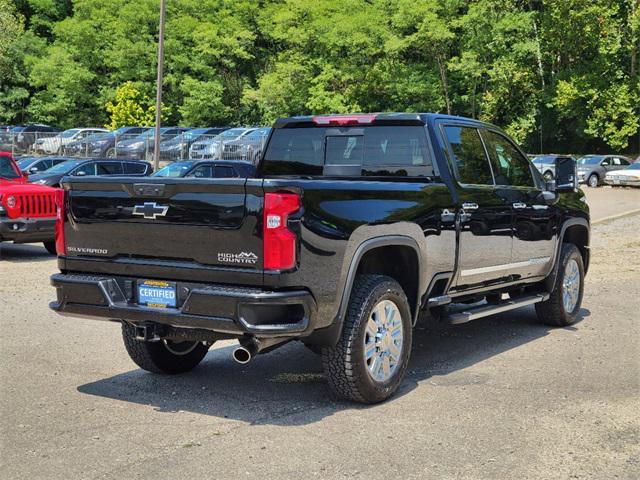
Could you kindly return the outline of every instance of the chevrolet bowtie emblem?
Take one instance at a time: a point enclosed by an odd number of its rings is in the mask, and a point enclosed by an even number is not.
[[[133,215],[140,215],[147,219],[155,219],[159,216],[165,216],[170,206],[159,205],[154,202],[146,202],[142,205],[136,205],[133,210]]]

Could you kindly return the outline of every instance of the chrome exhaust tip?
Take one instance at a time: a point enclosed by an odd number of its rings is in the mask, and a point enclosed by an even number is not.
[[[232,354],[233,358],[237,363],[242,364],[248,364],[254,356],[251,351],[243,346],[239,346],[234,350]]]

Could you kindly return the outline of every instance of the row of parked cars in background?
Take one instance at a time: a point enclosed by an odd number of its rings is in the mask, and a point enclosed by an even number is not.
[[[567,157],[576,160],[578,181],[594,188],[604,184],[615,186],[640,186],[640,156],[633,160],[631,158],[619,155],[601,155],[595,154],[587,155],[577,158],[565,155],[546,154],[530,156],[533,164],[542,173],[546,180],[555,180],[555,159]]]
[[[10,152],[15,155],[25,154],[34,155],[57,155],[90,158],[121,158],[141,160],[150,160],[154,157],[155,141],[155,129],[150,127],[122,127],[112,131],[101,128],[74,128],[62,131],[46,125],[22,125],[10,127],[0,127],[0,150]],[[249,161],[256,164],[271,129],[267,127],[214,127],[192,128],[175,126],[177,127],[161,127],[160,132],[160,157],[162,161],[216,159]]]
[[[18,157],[16,164],[22,175],[29,183],[54,187],[60,187],[60,182],[64,176],[154,176],[172,178],[188,177],[207,178],[222,178],[247,177],[252,175],[255,170],[255,166],[252,162],[236,160],[188,160],[172,162],[154,173],[152,164],[145,161],[130,159],[94,158],[79,158],[56,156],[36,157]]]

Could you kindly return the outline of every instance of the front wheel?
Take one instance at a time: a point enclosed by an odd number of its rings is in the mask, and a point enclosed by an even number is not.
[[[357,276],[351,295],[350,301],[341,336],[336,346],[322,348],[323,367],[331,388],[339,397],[363,403],[376,403],[386,400],[396,391],[404,378],[411,350],[412,336],[412,326],[410,308],[406,295],[398,282],[388,276],[367,274]]]
[[[122,335],[126,350],[132,360],[141,368],[150,372],[164,374],[177,374],[187,372],[196,367],[205,357],[209,349],[210,345],[197,341],[185,341],[179,342],[165,339],[155,342],[146,342],[137,340],[135,336],[135,327],[127,323],[122,323]]]
[[[599,178],[597,174],[592,174],[588,179],[588,185],[593,188],[595,188],[599,186]]]
[[[577,321],[583,296],[584,284],[584,266],[582,257],[577,247],[573,244],[565,243],[562,247],[559,268],[553,289],[548,300],[536,304],[535,308],[539,321],[547,325],[563,327],[571,325]]]
[[[555,179],[553,172],[552,172],[548,170],[543,175],[543,179],[544,177],[545,181],[551,181]]]
[[[116,158],[116,152],[114,148],[108,148],[105,154],[106,157],[109,158]]]

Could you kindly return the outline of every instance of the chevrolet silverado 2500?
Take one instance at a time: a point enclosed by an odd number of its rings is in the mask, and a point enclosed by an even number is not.
[[[338,395],[358,402],[375,403],[390,397],[404,378],[411,350],[412,330],[420,314],[455,324],[533,304],[541,322],[555,326],[567,326],[578,320],[585,276],[589,263],[589,213],[583,194],[577,187],[574,162],[558,162],[554,182],[546,182],[520,149],[501,129],[474,120],[437,114],[357,114],[283,118],[276,121],[253,178],[68,178],[63,182],[57,240],[60,272],[51,278],[58,295],[50,307],[61,314],[121,322],[125,347],[136,365],[155,373],[182,373],[195,367],[217,339],[238,339],[234,358],[241,363],[295,339],[320,352],[329,385]]]

